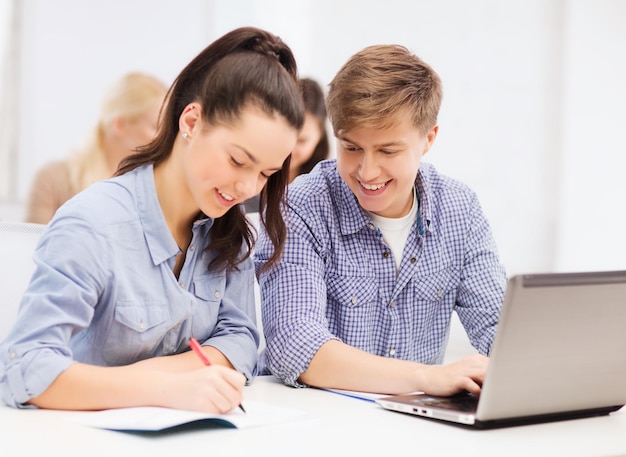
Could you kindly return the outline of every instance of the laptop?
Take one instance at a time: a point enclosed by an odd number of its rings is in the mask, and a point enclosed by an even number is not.
[[[619,409],[626,403],[626,271],[599,272],[563,273],[516,275],[509,279],[487,371],[480,396],[464,393],[449,397],[438,397],[425,394],[415,394],[379,397],[376,401],[382,408],[472,428],[492,428],[606,415]]]

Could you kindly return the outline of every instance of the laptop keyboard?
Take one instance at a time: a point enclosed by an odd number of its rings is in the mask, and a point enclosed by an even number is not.
[[[447,409],[468,412],[472,412],[476,411],[479,397],[469,393],[461,393],[456,395],[448,397],[443,397],[421,396],[416,401],[423,405],[425,405]]]

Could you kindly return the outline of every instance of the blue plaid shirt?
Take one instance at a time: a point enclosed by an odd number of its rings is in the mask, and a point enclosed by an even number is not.
[[[482,354],[489,355],[498,320],[507,280],[505,270],[500,261],[488,222],[474,193],[465,185],[438,173],[432,165],[422,162],[416,181],[419,204],[418,215],[410,232],[398,272],[390,249],[351,191],[338,174],[335,160],[320,162],[310,174],[299,176],[289,188],[285,217],[288,227],[288,235],[281,260],[275,267],[261,272],[260,268],[272,253],[272,246],[262,229],[254,255],[262,298],[262,316],[266,342],[261,364],[287,385],[302,386],[297,380],[306,369],[317,351],[325,342],[335,339],[376,355],[433,364],[442,363],[448,338],[452,313],[456,310],[473,346]]]

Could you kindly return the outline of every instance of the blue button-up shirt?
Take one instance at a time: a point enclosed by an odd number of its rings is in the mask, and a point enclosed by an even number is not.
[[[17,407],[43,392],[55,378],[75,361],[102,366],[126,365],[143,359],[188,351],[190,336],[218,348],[236,368],[251,380],[255,368],[259,339],[254,306],[254,265],[251,258],[241,264],[238,271],[209,272],[207,266],[216,253],[204,251],[211,233],[212,218],[194,222],[192,239],[178,280],[172,271],[177,257],[181,252],[169,230],[157,199],[152,166],[144,166],[122,176],[95,184],[69,201],[59,210],[42,235],[34,254],[36,269],[21,303],[15,325],[0,346],[0,385],[5,403]]]
[[[255,255],[262,300],[262,314],[266,343],[262,364],[287,385],[301,386],[296,379],[305,371],[316,352],[327,341],[335,339],[376,355],[433,364],[442,363],[448,338],[452,313],[457,312],[473,346],[482,354],[489,354],[506,286],[506,272],[500,261],[488,222],[474,193],[465,185],[438,173],[432,165],[422,162],[416,181],[416,188],[419,199],[418,217],[414,221],[397,272],[392,252],[349,188],[338,175],[335,159],[319,163],[310,174],[299,176],[289,188],[285,218],[288,225],[288,236],[281,261],[272,269],[259,271],[273,250],[265,233],[261,231]]]

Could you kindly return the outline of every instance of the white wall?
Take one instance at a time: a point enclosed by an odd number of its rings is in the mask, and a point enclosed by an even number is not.
[[[301,73],[327,84],[348,57],[365,46],[377,43],[402,43],[431,64],[442,76],[445,94],[440,117],[440,136],[427,158],[445,172],[469,183],[477,192],[490,219],[508,272],[626,268],[625,244],[626,212],[618,206],[626,195],[626,184],[620,173],[625,164],[620,128],[624,124],[626,32],[626,2],[615,0],[385,0],[306,0],[295,2],[288,0],[109,0],[97,3],[78,0],[23,0],[24,28],[20,146],[20,190],[18,199],[23,199],[35,169],[50,159],[61,157],[78,144],[95,120],[99,101],[106,86],[118,75],[131,69],[151,72],[169,83],[182,67],[212,39],[239,25],[258,25],[278,34],[294,49]]]
[[[19,197],[24,197],[35,169],[52,158],[62,157],[72,149],[79,146],[97,121],[100,104],[104,93],[111,83],[124,73],[135,70],[149,72],[169,84],[184,65],[199,52],[212,35],[207,25],[208,9],[200,0],[115,0],[107,1],[57,0],[23,0],[23,24],[20,149],[20,178]]]
[[[615,0],[595,2],[579,0],[570,4],[567,10],[567,25],[563,87],[564,93],[562,111],[563,124],[560,163],[563,178],[560,187],[560,205],[557,214],[558,229],[557,248],[554,268],[560,270],[585,269],[626,269],[626,145],[624,135],[626,120],[626,2]]]

